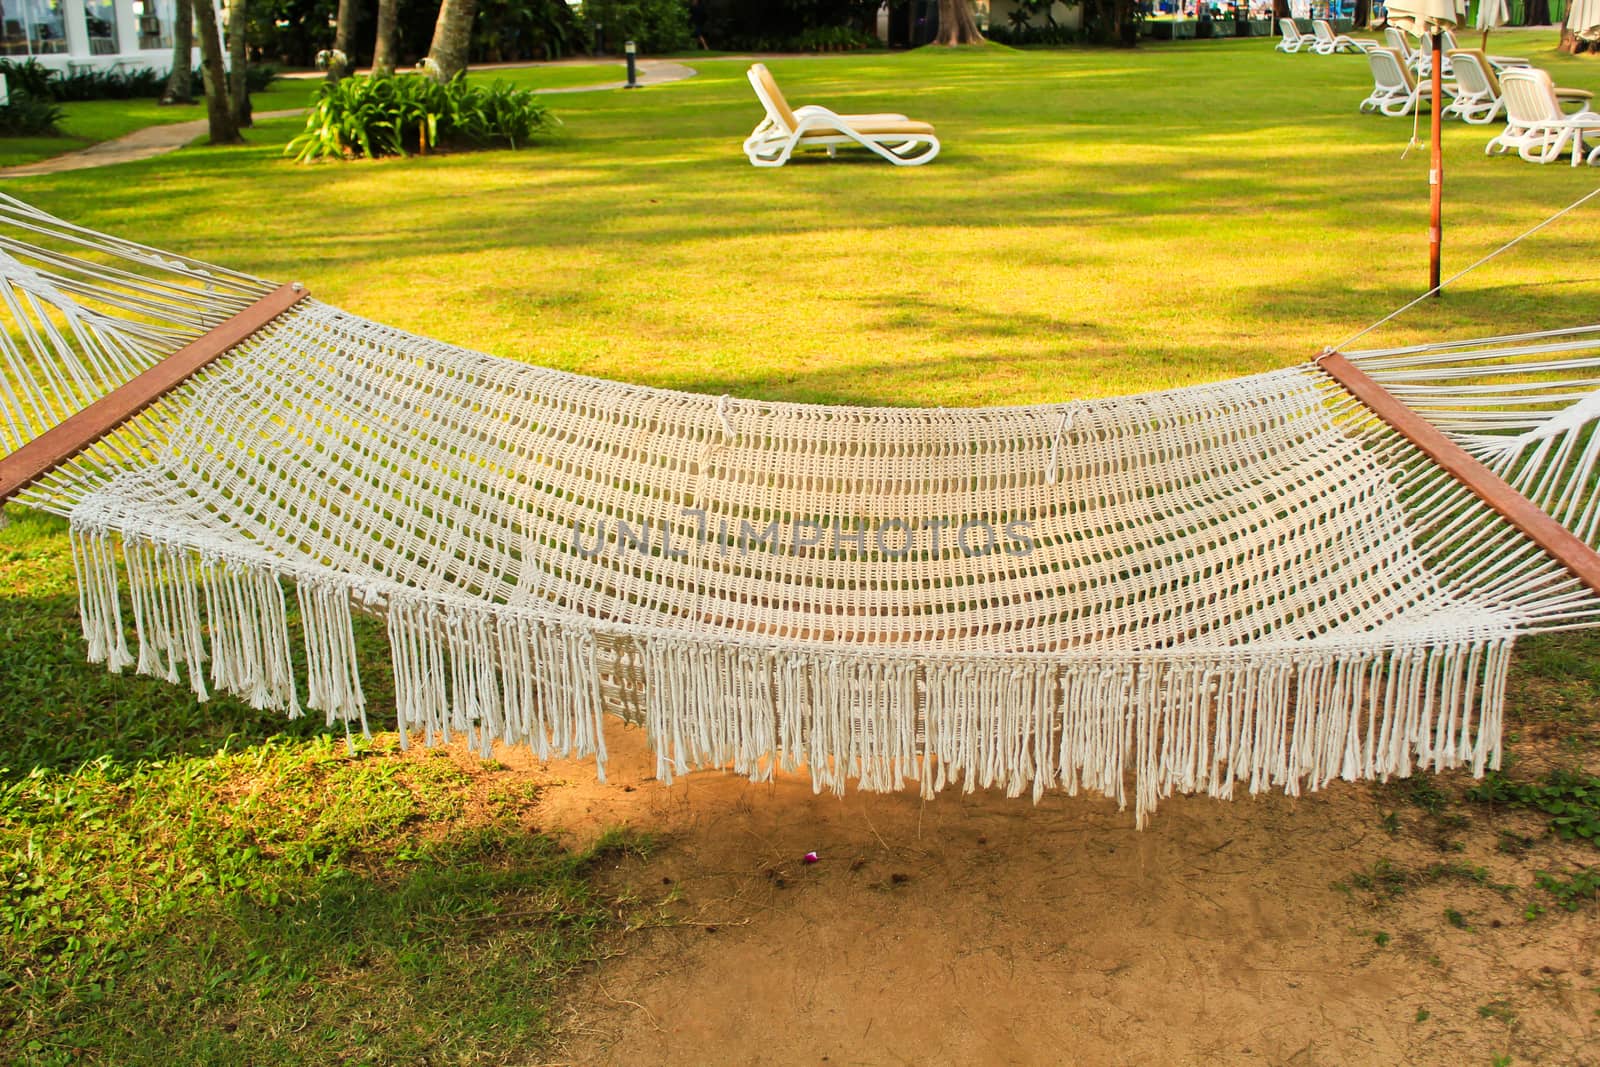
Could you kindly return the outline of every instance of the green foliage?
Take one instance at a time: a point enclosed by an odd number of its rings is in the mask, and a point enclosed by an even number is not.
[[[262,64],[252,63],[246,69],[246,79],[247,91],[252,94],[266,91],[278,77],[279,71],[277,67],[271,64]],[[195,68],[191,77],[191,83],[197,91],[203,91],[204,80],[202,68]],[[161,86],[152,95],[159,96],[165,85],[165,80],[163,76]]]
[[[741,50],[770,51],[833,51],[875,46],[878,42],[873,32],[878,4],[875,0],[733,0],[723,3],[714,3],[706,33],[712,47]]]
[[[993,24],[986,35],[992,41],[1010,46],[1058,46],[1079,43],[1085,39],[1082,32],[1056,24],[1034,25],[1027,22],[1025,21],[1007,26]],[[1020,10],[1012,14],[1024,14]]]
[[[31,58],[24,62],[0,59],[0,69],[14,95],[19,89],[35,99],[68,102],[107,100],[159,99],[165,90],[167,76],[149,67],[132,70],[106,69],[85,69],[66,74],[44,66]],[[276,68],[269,65],[251,65],[246,72],[247,86],[252,93],[265,91],[278,74]],[[204,82],[198,67],[192,74],[192,83],[198,89]]]
[[[687,49],[691,44],[687,2],[683,0],[584,0],[578,14],[585,41],[593,45],[598,30],[603,39],[605,52],[620,53],[626,41],[633,40],[642,53],[663,53]]]
[[[0,59],[0,75],[4,75],[11,94],[20,91],[37,98],[53,97],[52,86],[57,75],[53,68],[46,67],[31,57],[24,62],[7,59]]]
[[[795,51],[818,52],[829,52],[850,51],[876,47],[880,43],[875,36],[848,26],[831,26],[808,29],[795,39]]]
[[[541,101],[532,93],[499,81],[487,87],[470,85],[462,74],[445,85],[418,74],[383,78],[347,78],[335,83],[323,83],[307,119],[305,129],[286,146],[285,153],[302,162],[324,158],[375,157],[427,152],[438,147],[520,146],[554,121]]]
[[[1536,873],[1536,884],[1555,897],[1560,907],[1570,912],[1578,911],[1584,902],[1596,900],[1600,895],[1600,867],[1585,867],[1568,872],[1553,873],[1541,871]]]
[[[12,90],[8,104],[0,107],[0,136],[54,136],[60,134],[59,123],[63,114],[61,107],[48,97],[35,96],[30,93],[19,90]]]
[[[1516,782],[1499,773],[1492,773],[1481,783],[1468,791],[1467,796],[1473,801],[1537,810],[1550,816],[1549,830],[1566,839],[1583,839],[1600,847],[1600,777],[1566,770],[1557,770],[1550,773],[1542,784]]]
[[[1461,862],[1436,862],[1419,869],[1409,869],[1387,858],[1379,858],[1370,870],[1356,871],[1347,878],[1333,883],[1333,887],[1346,892],[1360,890],[1371,895],[1373,902],[1381,904],[1403,895],[1413,887],[1449,881],[1461,882],[1493,890],[1502,895],[1509,895],[1515,889],[1510,884],[1494,882],[1487,868]],[[1447,908],[1446,917],[1452,925],[1463,926],[1465,921],[1457,910]]]
[[[583,48],[586,44],[571,8],[562,0],[479,0],[472,35],[472,57],[476,60],[495,62],[523,59],[557,59]]]
[[[164,90],[167,77],[147,67],[136,70],[92,69],[79,70],[67,75],[60,75],[50,83],[56,99],[63,101],[79,101],[112,99],[158,98]]]

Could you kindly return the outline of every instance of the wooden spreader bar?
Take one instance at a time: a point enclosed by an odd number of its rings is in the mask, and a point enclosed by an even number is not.
[[[0,459],[0,503],[97,442],[309,295],[303,284],[285,284],[116,389]]]
[[[1319,367],[1383,420],[1586,584],[1592,590],[1600,594],[1600,554],[1473,457],[1433,425],[1339,353],[1333,351],[1318,358]]]

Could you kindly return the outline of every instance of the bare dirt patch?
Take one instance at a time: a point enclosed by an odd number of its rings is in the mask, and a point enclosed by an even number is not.
[[[632,931],[567,999],[562,1061],[582,1064],[1391,1063],[1600,1063],[1600,919],[1593,904],[1569,914],[1533,884],[1533,871],[1596,863],[1595,849],[1543,836],[1538,819],[1463,801],[1467,778],[1421,779],[1438,787],[1413,795],[1410,784],[1338,786],[1297,800],[1276,795],[1225,803],[1196,797],[1167,800],[1144,832],[1102,798],[1049,795],[1038,805],[993,794],[815,796],[804,775],[761,786],[714,772],[660,785],[640,731],[612,725],[609,782],[596,783],[591,763],[538,764],[508,749],[498,759],[540,781],[539,825],[580,845],[616,825],[660,836],[650,857],[624,861],[608,875],[637,896],[664,925]]]

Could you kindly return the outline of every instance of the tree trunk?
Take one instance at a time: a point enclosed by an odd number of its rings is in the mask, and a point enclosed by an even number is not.
[[[231,70],[229,74],[229,101],[232,117],[237,128],[245,128],[253,125],[247,78],[248,60],[246,20],[246,0],[231,0],[229,12],[228,37],[228,47]]]
[[[1570,27],[1563,24],[1558,48],[1560,52],[1574,55],[1586,53],[1595,53],[1600,52],[1600,44],[1579,39]]]
[[[353,55],[356,17],[357,11],[356,0],[339,0],[337,7],[336,28],[333,49],[349,57]]]
[[[983,43],[984,39],[978,29],[968,0],[938,0],[939,28],[936,44],[951,46]]]
[[[1353,18],[1355,24],[1358,28],[1365,29],[1370,28],[1372,8],[1372,0],[1356,0],[1354,7]]]
[[[471,30],[477,0],[442,0],[428,57],[432,62],[433,76],[442,82],[448,82],[467,69]]]
[[[356,0],[338,0],[335,37],[327,65],[327,80],[335,83],[353,72],[355,65],[353,52],[357,11]]]
[[[176,0],[174,14],[172,68],[161,100],[161,104],[187,104],[192,102],[193,20],[193,11],[190,0]]]
[[[1550,9],[1548,0],[1529,0],[1525,6],[1524,25],[1534,26],[1551,24]]]
[[[202,55],[202,70],[206,92],[210,143],[221,145],[241,144],[242,140],[229,105],[226,73],[223,62],[222,47],[213,0],[196,0],[194,6]]]
[[[398,0],[378,0],[377,35],[372,66],[372,76],[388,76],[393,74],[397,63],[397,8]]]

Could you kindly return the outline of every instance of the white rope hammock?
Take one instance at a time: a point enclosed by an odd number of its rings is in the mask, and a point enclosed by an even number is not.
[[[755,778],[806,767],[818,790],[922,788],[1099,791],[1145,815],[1170,793],[1316,789],[1328,781],[1497,764],[1508,656],[1519,633],[1600,624],[1600,597],[1314,365],[1138,397],[1001,409],[864,409],[723,399],[594,380],[465,351],[304,300],[92,446],[24,488],[17,499],[69,518],[89,658],[298,713],[306,706],[366,728],[350,619],[359,611],[387,620],[401,738],[526,743],[538,754],[604,755],[603,713],[645,726],[663,777],[721,765]],[[0,317],[4,317],[0,453],[12,453],[273,290],[269,283],[94,234],[3,197],[0,204]],[[1349,357],[1588,543],[1600,536],[1593,420],[1600,410],[1600,326],[1476,342],[1371,352]],[[118,542],[131,599],[131,644],[119,593]]]

